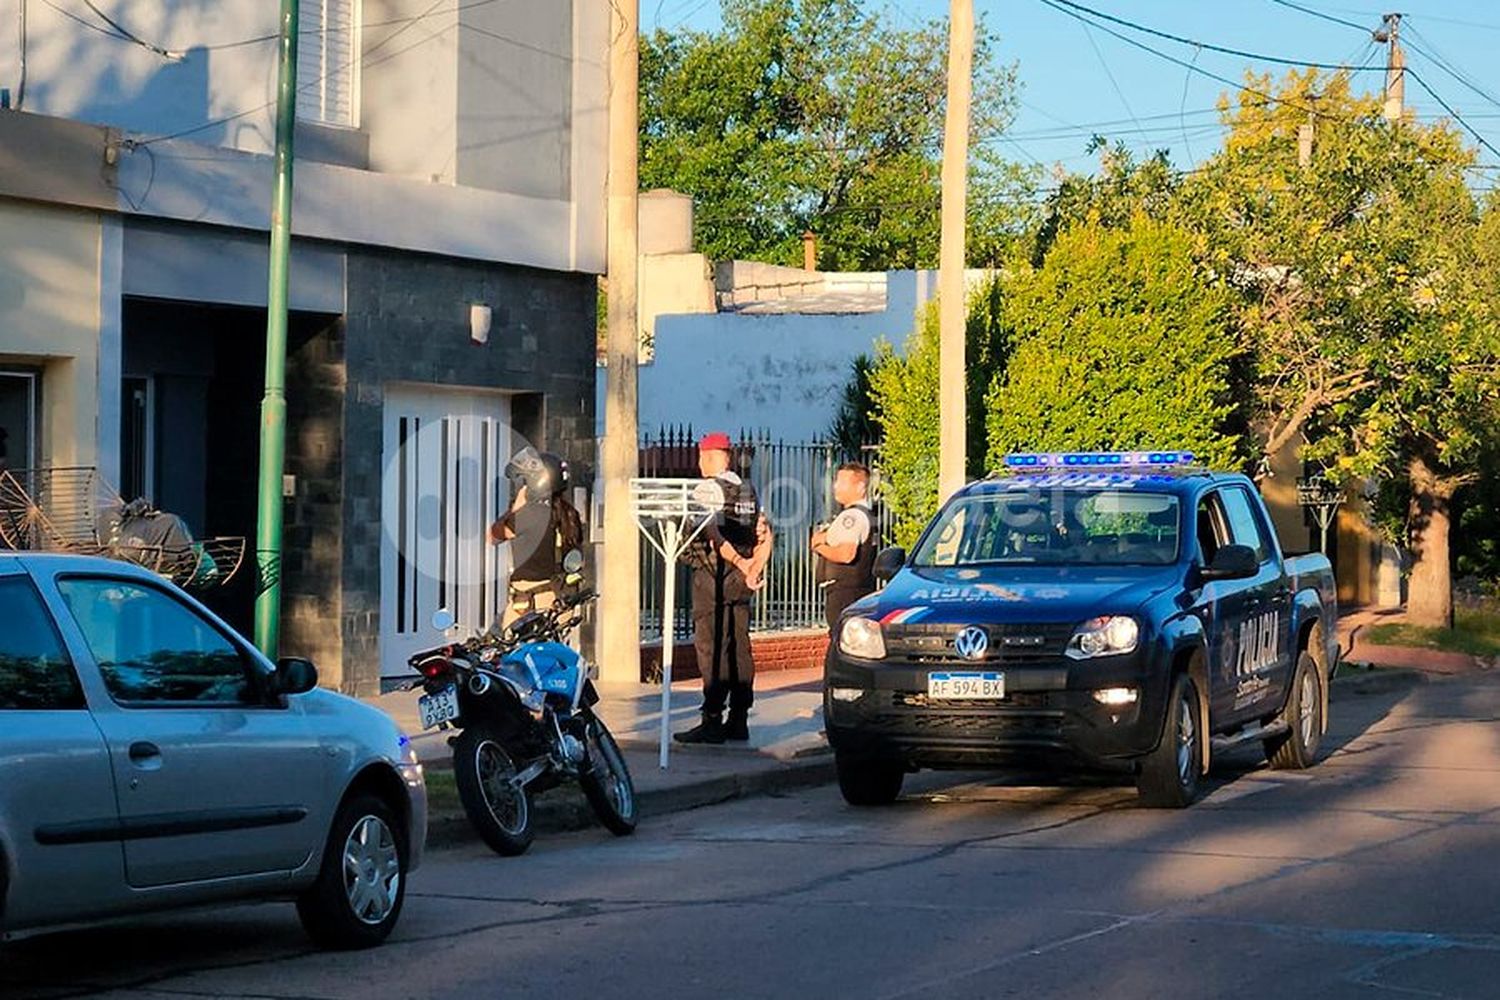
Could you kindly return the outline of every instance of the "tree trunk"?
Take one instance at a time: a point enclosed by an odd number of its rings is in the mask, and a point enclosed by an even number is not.
[[[1452,485],[1445,482],[1422,456],[1416,456],[1409,463],[1411,494],[1409,513],[1413,563],[1409,583],[1407,618],[1411,624],[1452,629],[1454,622],[1450,552],[1450,505],[1454,489]]]

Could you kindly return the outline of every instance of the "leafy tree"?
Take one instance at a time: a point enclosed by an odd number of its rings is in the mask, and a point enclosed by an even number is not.
[[[881,456],[884,500],[892,510],[896,543],[910,546],[938,508],[939,394],[939,311],[935,300],[926,309],[900,356],[887,344],[881,345],[870,377],[876,415],[885,433]],[[983,469],[985,448],[984,425],[984,399],[988,386],[1009,362],[1011,340],[1003,321],[1000,279],[993,277],[969,295],[966,329],[967,463],[971,476]]]
[[[1033,265],[1039,266],[1063,229],[1075,222],[1090,222],[1112,227],[1126,227],[1138,214],[1145,213],[1155,219],[1168,215],[1181,178],[1162,150],[1139,162],[1124,144],[1109,146],[1102,137],[1096,137],[1088,143],[1088,151],[1101,153],[1100,171],[1095,175],[1071,174],[1063,178],[1046,201],[1032,240],[1031,258]]]
[[[722,31],[658,31],[641,39],[641,186],[668,187],[695,197],[697,247],[712,258],[761,260],[790,265],[801,264],[801,236],[808,229],[818,234],[820,267],[847,270],[929,266],[937,259],[940,156],[946,85],[946,25],[939,21],[899,27],[865,0],[723,0]],[[985,142],[976,142],[971,162],[970,261],[982,264],[1001,252],[1020,217],[1014,196],[1025,184],[1024,172],[1005,164]],[[993,36],[981,26],[976,38],[973,132],[977,140],[997,135],[1011,119],[1016,87],[1013,67],[998,65]]]
[[[1242,461],[1241,415],[1233,384],[1233,363],[1239,352],[1228,295],[1196,266],[1192,233],[1138,213],[1125,227],[1111,228],[1097,219],[1063,228],[1040,267],[1018,268],[1005,283],[1004,319],[1017,345],[1004,371],[995,379],[987,396],[989,464],[997,468],[1005,453],[1017,450],[1064,450],[1188,448],[1216,468],[1234,467]]]
[[[1473,155],[1445,124],[1389,123],[1378,115],[1374,98],[1352,94],[1346,76],[1290,73],[1282,82],[1254,77],[1226,116],[1231,129],[1225,149],[1184,185],[1178,208],[1197,230],[1201,257],[1241,292],[1241,319],[1255,352],[1257,402],[1268,456],[1306,435],[1305,457],[1325,464],[1337,479],[1372,479],[1408,493],[1406,532],[1413,556],[1408,616],[1421,624],[1452,624],[1449,529],[1454,495],[1477,476],[1477,463],[1495,434],[1500,387],[1493,305],[1493,250],[1485,245],[1478,210],[1464,177]],[[1311,164],[1297,162],[1297,128],[1311,121],[1316,136]]]
[[[849,379],[842,390],[839,407],[829,431],[829,438],[840,454],[859,460],[866,445],[878,444],[882,431],[876,412],[871,379],[875,363],[869,355],[861,354],[852,362]]]

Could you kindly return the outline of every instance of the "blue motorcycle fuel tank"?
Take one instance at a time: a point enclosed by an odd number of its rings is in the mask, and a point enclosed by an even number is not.
[[[584,677],[582,659],[576,651],[561,643],[545,641],[526,644],[505,655],[501,662],[502,669],[526,687],[546,694],[557,695],[567,699],[570,704],[576,704],[580,696]]]

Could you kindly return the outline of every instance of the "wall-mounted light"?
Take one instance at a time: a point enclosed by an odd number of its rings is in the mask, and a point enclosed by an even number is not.
[[[470,307],[470,326],[471,340],[477,344],[486,344],[488,340],[492,322],[492,310],[489,305],[481,303],[473,303]]]

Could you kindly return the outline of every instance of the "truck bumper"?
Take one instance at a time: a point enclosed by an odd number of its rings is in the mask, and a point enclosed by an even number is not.
[[[1011,666],[995,663],[939,665],[845,660],[834,650],[826,663],[824,701],[826,731],[830,744],[839,754],[899,760],[911,768],[998,768],[1043,757],[1059,764],[1109,767],[1127,763],[1153,750],[1162,734],[1170,671],[1153,669],[1143,653],[1089,661],[1066,660]],[[928,672],[963,669],[997,670],[1005,675],[1005,698],[986,702],[927,700]],[[1096,698],[1096,691],[1124,687],[1137,692],[1133,704],[1107,705]]]

